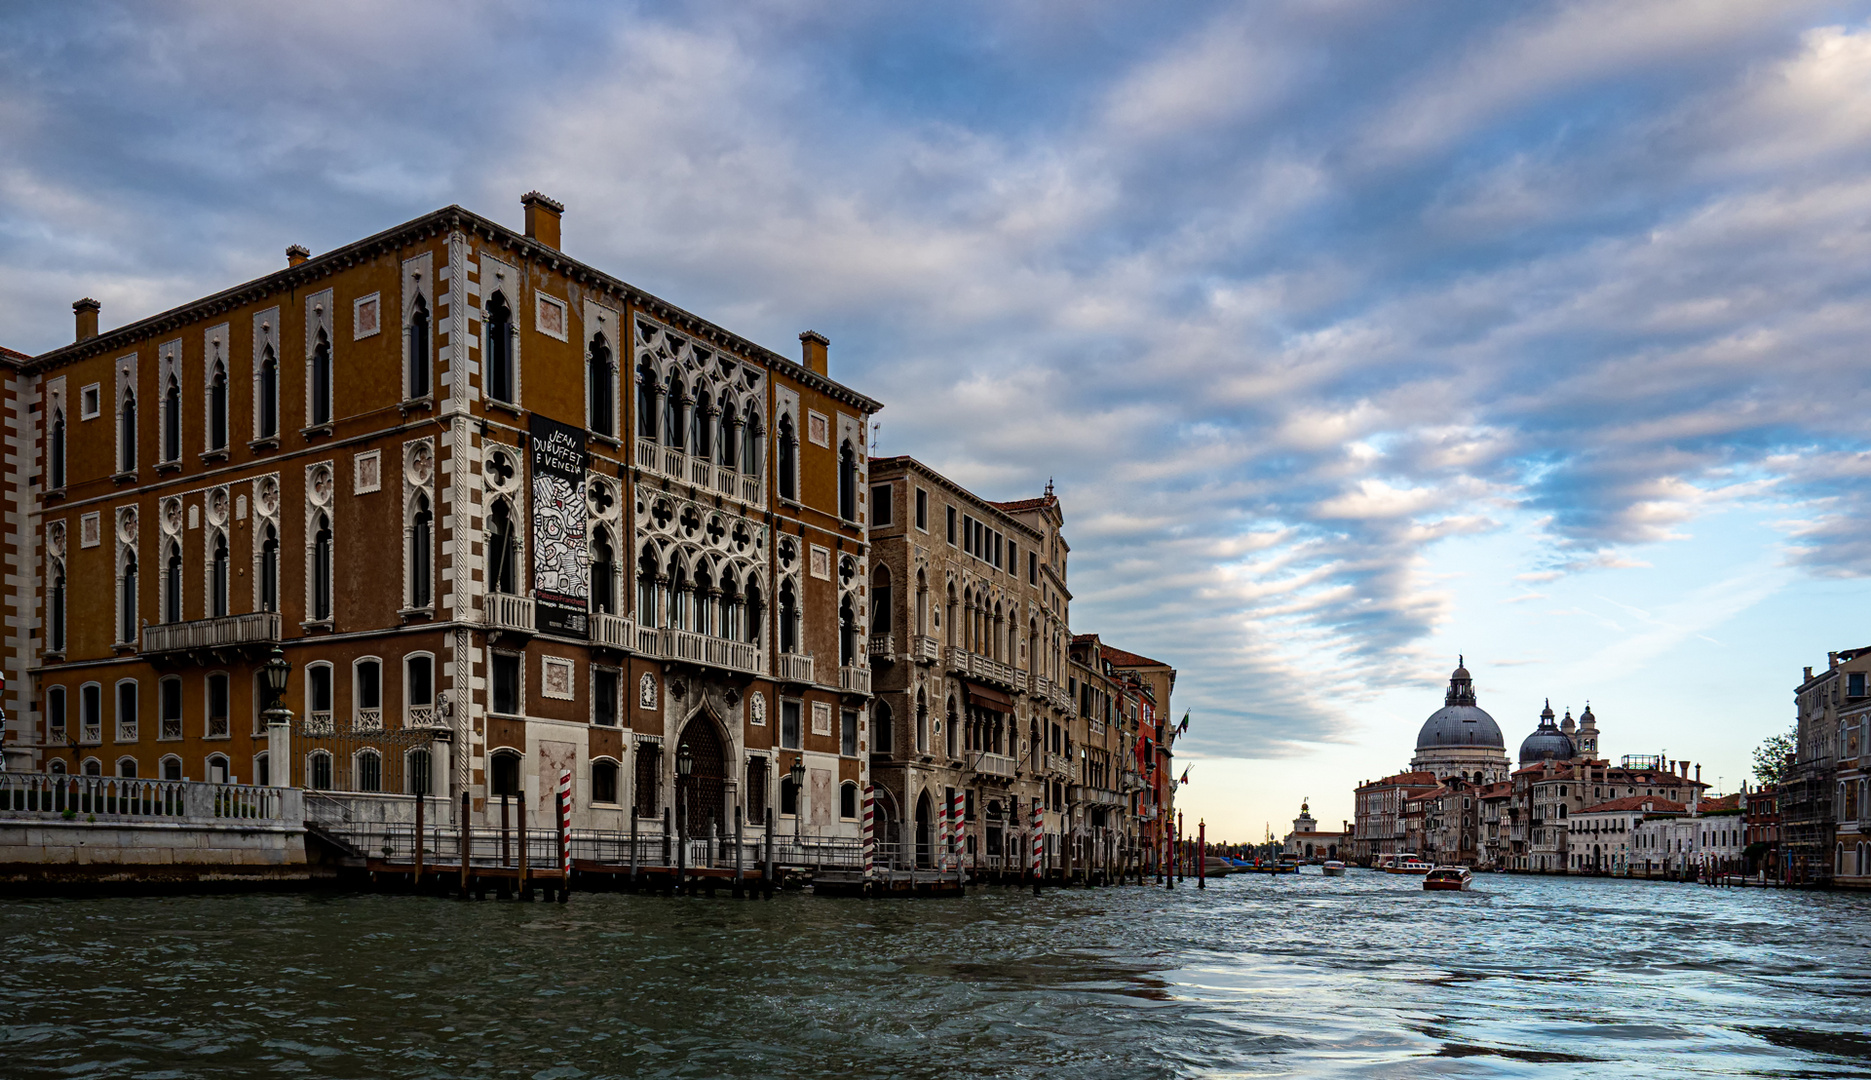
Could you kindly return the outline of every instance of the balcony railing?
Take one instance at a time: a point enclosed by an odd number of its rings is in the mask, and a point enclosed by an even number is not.
[[[777,672],[778,678],[783,681],[806,684],[812,684],[814,680],[814,665],[812,656],[794,653],[782,653],[778,655]]]
[[[159,738],[166,740],[181,739],[183,734],[183,724],[180,717],[161,719],[159,729]]]
[[[1050,697],[1052,685],[1050,679],[1035,672],[1030,672],[1028,683],[1030,693],[1042,699],[1046,699]]]
[[[969,674],[969,655],[968,651],[958,646],[945,646],[945,656],[947,669],[957,674],[964,675]]]
[[[1011,689],[1015,687],[1017,673],[1009,666],[979,654],[969,654],[968,671],[975,678]]]
[[[410,706],[405,712],[405,722],[407,727],[437,727],[442,725],[441,712],[433,705]]]
[[[1113,806],[1118,805],[1125,800],[1118,792],[1086,785],[1074,785],[1071,794],[1072,801],[1096,805]]]
[[[535,606],[532,598],[505,593],[491,592],[485,598],[484,616],[487,629],[494,630],[533,633],[535,624]]]
[[[667,660],[686,661],[700,664],[704,658],[704,636],[692,632],[666,627],[662,632],[660,655]]]
[[[681,449],[662,445],[652,439],[637,438],[636,442],[635,461],[638,467],[700,488],[713,490],[725,496],[756,506],[764,506],[764,491],[760,476],[746,473],[716,463],[708,458],[689,455]]]
[[[711,462],[705,459],[692,457],[688,459],[689,468],[688,481],[693,485],[704,488],[710,488],[714,482],[714,469]]]
[[[940,645],[935,638],[923,635],[911,636],[909,657],[912,661],[918,663],[936,663],[940,657]]]
[[[761,673],[759,652],[756,644],[731,640],[678,629],[666,628],[661,631],[659,654],[663,659],[681,661],[753,674]]]
[[[841,666],[840,671],[840,689],[849,693],[871,694],[871,673],[869,667],[855,666]]]
[[[358,708],[355,713],[352,726],[354,731],[364,731],[375,732],[383,730],[383,715],[381,707],[375,708]]]
[[[219,716],[209,716],[207,724],[207,735],[211,738],[219,738],[228,736],[230,732],[229,718],[224,715]]]
[[[634,651],[637,645],[637,636],[634,620],[613,614],[595,613],[591,621],[591,641],[594,646],[624,651]]]
[[[869,656],[881,658],[887,660],[893,659],[895,652],[893,634],[886,633],[871,635],[868,640],[867,652]]]
[[[142,651],[149,654],[161,654],[252,645],[279,643],[281,639],[281,616],[276,612],[257,612],[208,619],[148,626],[144,627]]]
[[[81,725],[80,732],[80,742],[90,744],[102,743],[102,730],[99,724]]]
[[[661,656],[661,635],[658,629],[652,627],[638,626],[637,631],[637,651],[645,657],[654,658]]]
[[[1072,760],[1068,755],[1049,753],[1045,756],[1048,771],[1063,778],[1069,778],[1073,775]]]
[[[984,752],[978,755],[974,768],[977,773],[1009,779],[1016,775],[1017,763],[1013,757]]]
[[[327,736],[335,733],[333,714],[330,710],[307,711],[303,725],[304,733],[309,736]]]
[[[660,448],[654,440],[640,438],[636,439],[635,463],[640,468],[653,471],[657,470],[660,459]]]

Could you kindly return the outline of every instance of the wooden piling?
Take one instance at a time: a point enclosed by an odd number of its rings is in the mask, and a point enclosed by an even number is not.
[[[744,817],[743,809],[738,804],[735,808],[734,863],[733,896],[738,899],[744,897],[744,870],[743,865]]]
[[[774,837],[773,832],[774,818],[773,809],[769,806],[765,812],[765,859],[763,869],[763,898],[770,900],[773,893],[775,882],[774,857]]]
[[[469,887],[470,876],[471,830],[469,820],[471,809],[471,793],[464,789],[461,794],[461,806],[458,821],[460,844],[460,883],[459,888],[461,900],[472,899]]]
[[[419,795],[416,800],[414,834],[412,838],[414,843],[414,873],[412,881],[412,891],[420,892],[424,870],[425,826],[424,810],[426,802],[426,795]]]
[[[630,887],[633,892],[639,888],[638,857],[638,817],[637,808],[633,805],[630,809],[630,856],[629,860],[630,870]]]
[[[527,810],[522,800],[517,817],[517,839],[519,851],[518,882],[520,900],[529,902],[534,899],[532,883],[529,872],[529,848],[527,832]]]

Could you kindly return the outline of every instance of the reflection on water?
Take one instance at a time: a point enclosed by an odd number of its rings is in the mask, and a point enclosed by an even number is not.
[[[342,895],[0,902],[7,977],[0,981],[0,1076],[245,1076],[272,1071],[313,1077],[586,1076],[1342,1076],[1871,1076],[1870,897],[1478,875],[1473,893],[1423,894],[1415,879],[1356,872],[1345,878],[1234,878],[1195,888],[1047,892],[983,889],[963,900],[870,902],[785,896],[766,902],[579,894],[569,906]]]

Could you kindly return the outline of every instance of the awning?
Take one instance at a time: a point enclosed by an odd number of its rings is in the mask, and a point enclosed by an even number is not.
[[[1010,713],[1014,712],[1014,705],[1010,696],[1003,692],[974,683],[965,681],[964,683],[969,700],[971,704],[999,712]]]

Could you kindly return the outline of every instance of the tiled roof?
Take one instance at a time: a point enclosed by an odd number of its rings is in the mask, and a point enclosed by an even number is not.
[[[1114,648],[1108,645],[1101,645],[1101,651],[1104,658],[1115,666],[1124,667],[1171,667],[1166,663],[1124,650]]]
[[[1638,795],[1623,797],[1576,811],[1573,816],[1581,814],[1641,811],[1646,804],[1650,804],[1652,812],[1663,813],[1679,813],[1686,812],[1687,808],[1684,804],[1660,797]]]
[[[1004,511],[1015,512],[1043,508],[1057,503],[1057,497],[1052,495],[1047,495],[1038,497],[1004,502],[989,501],[991,505]]]

